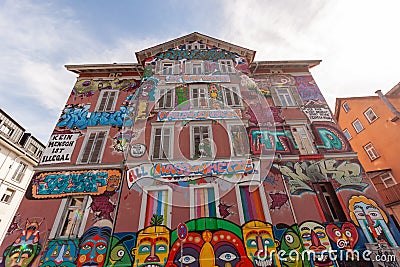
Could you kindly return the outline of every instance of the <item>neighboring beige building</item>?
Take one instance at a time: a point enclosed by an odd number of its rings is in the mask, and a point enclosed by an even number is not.
[[[34,172],[33,167],[37,165],[45,146],[42,143],[29,133],[25,132],[25,129],[18,124],[13,118],[0,109],[0,245],[8,232],[13,230],[13,226],[10,229],[10,226],[13,221],[14,216],[18,216],[16,212],[28,186]],[[20,227],[24,227],[25,223],[21,221],[20,224],[14,226],[18,229]]]
[[[354,151],[358,152],[358,157],[366,172],[376,188],[387,208],[392,218],[400,225],[400,168],[398,154],[400,150],[400,143],[398,142],[400,135],[400,82],[384,95],[379,89],[374,96],[340,98],[336,98],[335,116],[343,131],[350,143]]]

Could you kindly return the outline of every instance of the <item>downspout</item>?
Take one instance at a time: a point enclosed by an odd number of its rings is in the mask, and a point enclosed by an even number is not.
[[[384,103],[396,117],[400,118],[400,113],[392,104],[381,91],[382,90],[378,90],[375,92]]]

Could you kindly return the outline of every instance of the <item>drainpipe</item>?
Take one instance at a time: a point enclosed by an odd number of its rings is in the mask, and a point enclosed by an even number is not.
[[[399,118],[400,118],[400,113],[392,104],[381,91],[382,90],[378,90],[375,92],[379,97],[391,111],[393,114]]]

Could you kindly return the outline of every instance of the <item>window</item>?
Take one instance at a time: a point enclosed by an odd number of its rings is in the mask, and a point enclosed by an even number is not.
[[[191,157],[194,159],[203,158],[209,158],[213,157],[214,153],[213,154],[214,150],[212,139],[212,134],[211,125],[207,125],[203,124],[204,125],[191,125],[191,145],[190,149],[191,153]]]
[[[10,204],[15,193],[15,190],[14,190],[7,188],[5,192],[3,194],[1,198],[1,202],[8,204]]]
[[[78,159],[79,164],[80,163],[100,163],[101,161],[105,146],[108,134],[108,130],[100,130],[88,129],[86,134],[85,137],[83,148]]]
[[[300,106],[303,104],[300,96],[296,88],[297,87],[274,87],[272,88],[271,89],[271,95],[273,99],[275,106],[281,106],[285,107],[296,106]]]
[[[234,71],[232,60],[219,60],[219,64],[220,72],[223,73],[233,73]]]
[[[171,221],[171,211],[172,191],[168,186],[161,186],[159,187],[144,187],[143,190],[141,209],[140,216],[139,229],[152,225],[162,225],[170,227]]]
[[[153,126],[152,131],[152,137],[151,139],[152,141],[150,145],[151,157],[153,159],[167,159],[167,158],[171,159],[173,156],[173,126],[169,126],[167,125],[169,124],[165,123],[163,125],[157,126]]]
[[[249,154],[249,141],[248,139],[246,130],[244,125],[240,124],[236,125],[229,125],[229,134],[231,146],[232,156],[245,156]]]
[[[89,209],[87,208],[89,205],[88,196],[74,196],[63,199],[60,207],[59,212],[55,221],[55,227],[52,228],[55,229],[55,233],[52,229],[50,236],[57,237],[65,237],[63,238],[77,237],[83,231],[88,214]]]
[[[11,127],[5,124],[2,124],[0,128],[0,131],[9,136],[11,136],[14,131]]]
[[[218,194],[218,188],[212,184],[211,185],[192,187],[190,189],[191,198],[190,213],[190,218],[192,219],[206,217],[210,217],[214,218],[219,216],[217,212],[218,200],[219,199]]]
[[[190,87],[190,91],[191,107],[196,109],[209,108],[209,106],[208,89],[203,85],[193,85],[191,86]]]
[[[368,108],[364,113],[365,116],[370,123],[371,123],[378,119],[377,115],[375,113],[372,108]]]
[[[158,95],[159,93],[157,104],[157,108],[160,109],[172,109],[174,106],[174,99],[175,97],[174,90],[175,92],[174,88],[164,88],[160,87],[159,89],[158,87]]]
[[[373,146],[372,143],[369,143],[363,147],[367,154],[371,160],[371,161],[376,159],[380,157],[376,150]]]
[[[387,188],[392,186],[396,184],[396,180],[395,182],[394,178],[390,172],[386,172],[388,173],[381,174],[380,177],[382,181],[386,187]]]
[[[223,85],[221,87],[223,91],[224,100],[226,105],[232,107],[241,107],[242,105],[241,97],[240,94],[240,90],[238,85]]]
[[[326,218],[327,222],[336,222],[340,221],[342,222],[346,220],[346,217],[341,206],[335,191],[331,183],[329,182],[322,182],[318,183],[313,183],[313,187],[316,193],[319,203]]]
[[[350,140],[352,137],[349,131],[347,130],[349,129],[344,129],[343,132],[345,136],[347,139],[348,140]]]
[[[20,182],[22,179],[24,175],[27,168],[27,165],[25,163],[21,162],[20,162],[12,178],[12,180],[14,180],[18,182]]]
[[[98,101],[96,105],[96,106],[95,110],[99,112],[111,112],[115,110],[116,103],[116,99],[117,101],[119,91],[117,90],[102,90]]]
[[[316,151],[312,142],[312,139],[308,133],[308,131],[305,125],[303,126],[291,126],[291,130],[296,143],[299,150],[301,154],[314,154],[317,152]]]
[[[346,113],[348,113],[351,109],[348,103],[346,102],[345,101],[342,105],[343,108]]]
[[[243,224],[249,221],[256,220],[271,222],[270,214],[269,213],[266,199],[264,189],[262,185],[263,184],[253,183],[244,184],[236,185],[236,193],[239,213],[241,224]]]
[[[364,128],[361,123],[357,118],[352,124],[354,128],[357,133],[361,132]]]
[[[34,145],[35,144],[30,143],[28,147],[28,151],[29,151],[34,154],[35,154],[38,149],[39,148]]]
[[[162,75],[172,75],[173,73],[173,63],[171,62],[162,62]]]

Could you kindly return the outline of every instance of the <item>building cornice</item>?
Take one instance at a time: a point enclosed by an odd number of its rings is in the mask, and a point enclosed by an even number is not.
[[[112,64],[92,64],[70,65],[65,65],[66,69],[77,74],[85,73],[102,72],[131,72],[133,71],[138,72],[139,77],[144,70],[142,66],[136,63],[114,63]]]

